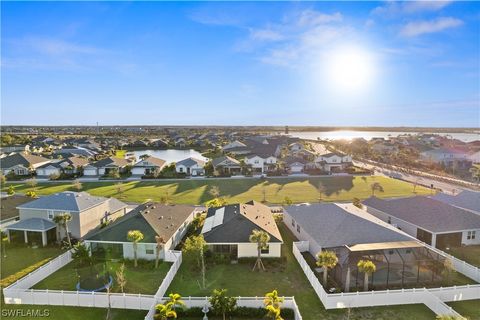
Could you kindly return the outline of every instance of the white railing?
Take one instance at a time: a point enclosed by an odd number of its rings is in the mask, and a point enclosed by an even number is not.
[[[428,289],[424,288],[359,292],[328,294],[320,283],[318,279],[302,255],[299,248],[305,251],[308,250],[308,242],[293,242],[293,253],[309,281],[326,309],[364,307],[390,305],[398,305],[423,303],[437,314],[460,316],[450,307],[443,302],[477,299],[480,299],[480,285],[470,285]]]
[[[174,262],[167,273],[160,286],[155,295],[155,297],[164,297],[167,290],[174,278],[182,262],[182,252],[180,251],[169,251],[174,258],[175,256],[175,260]]]
[[[47,277],[67,264],[72,261],[71,252],[72,251],[68,251],[54,259],[41,266],[35,270],[18,280],[4,289],[3,288],[4,293],[12,289],[26,289],[30,288],[34,285]]]
[[[257,308],[264,308],[264,297],[236,297],[238,307]],[[187,308],[198,307],[202,308],[206,305],[210,308],[211,306],[209,301],[209,297],[184,297],[182,298]],[[294,314],[294,320],[303,320],[301,315],[297,304],[294,297],[283,297],[284,301],[281,307],[287,309],[292,309]],[[152,320],[155,313],[154,307],[151,312],[149,312],[145,318],[145,320]],[[168,300],[168,297],[164,297],[156,303],[161,303],[164,301]]]

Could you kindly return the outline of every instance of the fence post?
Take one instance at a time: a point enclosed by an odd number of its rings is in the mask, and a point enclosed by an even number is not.
[[[139,308],[137,309],[141,310],[141,295],[139,292],[138,296],[139,302]]]

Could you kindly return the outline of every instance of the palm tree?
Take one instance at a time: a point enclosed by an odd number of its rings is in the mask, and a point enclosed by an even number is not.
[[[375,196],[375,191],[384,192],[384,189],[382,185],[378,182],[375,182],[371,184],[372,196]]]
[[[368,280],[369,274],[370,274],[376,271],[376,267],[374,263],[372,261],[368,260],[360,260],[357,264],[359,271],[364,273],[364,291],[368,291]]]
[[[218,186],[212,186],[210,190],[209,189],[209,193],[214,199],[219,197],[220,195],[220,190]]]
[[[63,214],[56,215],[53,219],[54,222],[64,228],[69,246],[70,250],[72,247],[72,245],[68,229],[68,222],[72,220],[72,218],[71,214],[67,213],[63,213]]]
[[[165,244],[163,237],[157,236],[155,236],[156,242],[156,255],[155,264],[155,268],[158,268],[160,252]]]
[[[156,312],[154,316],[154,320],[166,320],[169,318],[177,318],[177,314],[173,308],[172,310],[173,306],[170,302],[165,304],[158,304],[155,306]]]
[[[259,270],[265,271],[265,268],[261,259],[261,250],[263,249],[267,249],[268,247],[268,242],[270,241],[270,237],[268,233],[262,230],[259,230],[255,229],[252,233],[249,238],[250,242],[258,244],[257,245],[257,259],[252,270],[253,272],[258,266]]]
[[[284,300],[283,296],[279,298],[277,290],[273,290],[273,291],[266,294],[264,300],[264,306],[268,313],[268,317],[270,317],[274,320],[284,320],[281,316],[281,306]]]
[[[172,305],[172,309],[175,310],[176,307],[179,306],[183,307],[185,306],[185,302],[182,300],[182,296],[180,294],[176,293],[170,293],[169,296],[167,303],[169,303]]]
[[[320,203],[322,200],[322,195],[325,193],[326,189],[322,183],[320,182],[319,181],[317,188],[318,193],[319,197],[318,198]]]
[[[133,243],[134,259],[134,267],[137,267],[137,245],[142,239],[143,241],[144,236],[142,232],[138,230],[129,230],[127,234],[127,239]]]
[[[324,250],[317,253],[317,260],[316,262],[317,266],[322,267],[323,269],[323,278],[324,286],[328,285],[327,284],[327,280],[328,270],[329,268],[333,268],[337,265],[338,261],[338,259],[335,253],[336,252]]]
[[[233,297],[226,296],[227,289],[214,289],[209,301],[213,310],[214,314],[220,314],[223,316],[223,320],[225,320],[227,314],[231,313],[235,310],[237,303],[237,299]]]

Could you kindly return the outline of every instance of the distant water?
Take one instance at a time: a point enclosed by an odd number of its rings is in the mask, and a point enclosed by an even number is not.
[[[390,137],[395,137],[401,135],[405,135],[409,134],[413,135],[417,132],[397,132],[375,131],[356,131],[340,130],[338,131],[308,132],[290,131],[289,135],[293,137],[297,137],[303,139],[310,139],[317,140],[317,138],[324,139],[332,140],[337,139],[346,139],[348,140],[356,138],[363,138],[367,140],[377,137],[381,137],[387,139]],[[480,140],[480,133],[437,133],[437,134],[451,138],[457,139],[465,142],[469,142],[477,140]]]
[[[183,160],[187,158],[191,157],[207,161],[208,159],[204,157],[198,152],[192,149],[188,150],[166,149],[168,150],[140,150],[130,151],[126,154],[134,154],[137,160],[138,160],[141,155],[147,154],[151,156],[165,160],[167,163],[176,162]]]

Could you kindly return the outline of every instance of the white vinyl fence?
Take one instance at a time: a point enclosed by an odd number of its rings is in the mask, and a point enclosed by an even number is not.
[[[428,289],[422,288],[361,292],[357,292],[330,294],[326,292],[316,276],[300,252],[308,251],[309,241],[293,242],[293,253],[309,281],[326,309],[363,307],[376,306],[414,304],[423,303],[437,314],[446,315],[461,316],[444,302],[476,299],[480,299],[480,285],[470,285]]]
[[[236,297],[238,307],[259,308],[264,308],[264,297]],[[183,297],[182,300],[184,301],[187,308],[198,307],[203,308],[206,304],[210,309],[209,297]],[[299,310],[294,297],[283,297],[284,301],[281,308],[292,309],[294,313],[294,320],[303,320]],[[144,320],[152,320],[155,313],[155,309],[153,308],[147,315]],[[164,301],[168,300],[168,297],[164,297],[157,301],[157,303],[161,303]]]

